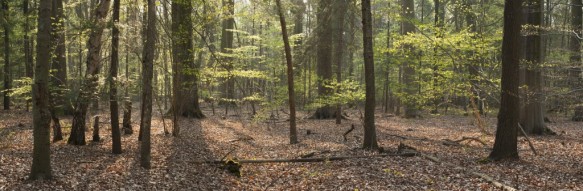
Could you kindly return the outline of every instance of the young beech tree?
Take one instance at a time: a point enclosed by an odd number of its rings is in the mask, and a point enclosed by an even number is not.
[[[364,122],[364,139],[363,148],[373,150],[378,148],[374,115],[375,109],[375,83],[374,66],[373,43],[372,20],[371,8],[371,4],[370,0],[362,0],[362,16],[363,38],[363,45],[364,49],[363,53],[364,59],[364,70],[366,89],[365,107]]]
[[[501,104],[499,109],[497,129],[495,139],[494,147],[489,156],[489,160],[518,159],[517,140],[517,133],[519,118],[519,99],[518,95],[519,87],[519,68],[521,40],[521,24],[522,16],[521,1],[511,0],[505,0],[504,13],[503,39],[502,46],[502,72],[501,87]]]
[[[140,163],[143,168],[149,169],[151,165],[150,163],[151,155],[151,135],[150,135],[152,112],[152,89],[153,67],[157,34],[156,27],[156,7],[155,0],[148,0],[147,8],[148,20],[147,18],[146,40],[143,52],[142,76],[143,81],[142,92],[142,107],[141,127],[143,135],[141,140]]]
[[[9,19],[10,15],[9,10],[8,0],[2,0],[2,10],[4,21],[3,25],[4,31],[4,59],[5,63],[4,68],[4,98],[3,102],[4,106],[4,110],[10,110],[10,91],[12,83],[11,73],[10,52],[11,54],[10,45],[10,27]]]
[[[33,135],[34,139],[33,150],[33,156],[31,171],[29,178],[32,180],[38,180],[49,179],[52,177],[50,159],[50,126],[49,97],[49,70],[51,54],[50,50],[51,44],[51,23],[50,18],[51,12],[52,0],[40,0],[38,17],[37,48],[37,55],[34,82],[32,90],[33,96]]]
[[[281,2],[280,0],[276,0],[277,7],[282,33],[282,37],[284,42],[286,62],[287,64],[287,74],[288,90],[290,113],[290,144],[294,144],[298,143],[296,124],[295,96],[294,87],[294,78],[292,57],[291,48],[288,36],[285,18],[282,8]]]

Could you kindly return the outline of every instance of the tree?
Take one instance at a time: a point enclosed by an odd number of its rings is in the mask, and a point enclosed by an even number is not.
[[[172,38],[173,76],[173,86],[174,90],[173,97],[173,112],[180,116],[199,118],[204,118],[204,115],[200,109],[198,91],[198,72],[199,68],[194,64],[194,55],[192,23],[192,1],[186,0],[174,0],[171,6],[172,12],[171,11],[172,17],[178,19],[172,19]],[[177,122],[174,122],[173,135],[177,136],[179,132],[179,127]]]
[[[344,60],[344,16],[348,5],[348,1],[344,0],[336,0],[334,4],[334,18],[332,24],[334,31],[334,37],[336,41],[334,48],[334,54],[333,59],[337,66],[336,71],[336,78],[338,84],[340,84],[342,80],[342,63]],[[336,120],[336,124],[341,124],[342,114],[342,107],[339,103],[336,107],[336,114],[335,116]],[[340,93],[338,89],[337,93]]]
[[[151,165],[150,163],[151,157],[151,137],[150,133],[151,128],[152,108],[152,89],[153,67],[157,34],[156,27],[156,13],[155,0],[148,0],[147,8],[148,20],[146,34],[146,41],[144,47],[142,70],[143,81],[142,92],[142,120],[140,129],[144,130],[141,142],[140,161],[140,165],[145,168],[149,169]]]
[[[285,17],[282,10],[281,0],[276,0],[278,12],[282,33],[282,37],[284,42],[286,62],[287,64],[287,74],[288,90],[290,117],[290,144],[294,144],[298,143],[296,124],[295,98],[294,83],[293,63],[292,58],[291,48],[287,32]]]
[[[54,0],[52,6],[52,13],[51,17],[52,25],[51,36],[53,44],[52,49],[53,54],[52,59],[50,84],[52,90],[49,99],[49,104],[53,126],[53,142],[59,141],[63,139],[59,116],[63,114],[66,106],[64,93],[67,85],[67,70],[65,40],[65,28],[63,4],[63,0]]]
[[[4,31],[4,59],[5,63],[4,68],[4,97],[3,102],[4,110],[10,110],[10,95],[12,80],[10,57],[11,50],[10,49],[10,30],[9,15],[10,17],[9,9],[8,0],[2,0],[3,19],[4,21],[3,25]]]
[[[416,94],[418,85],[415,81],[415,70],[413,64],[411,60],[405,60],[403,63],[403,72],[402,76],[404,85],[404,92],[408,97],[403,100],[405,107],[405,118],[414,118],[419,116],[419,110],[416,101],[412,96]],[[401,16],[403,20],[402,23],[401,34],[404,35],[415,32],[415,27],[413,23],[415,18],[414,0],[402,0],[401,9],[402,9]],[[413,46],[407,43],[404,47],[405,51],[410,55],[415,53]]]
[[[37,45],[37,55],[33,88],[33,135],[34,139],[33,150],[33,158],[30,176],[28,177],[32,180],[52,179],[50,152],[50,123],[49,98],[49,69],[51,57],[50,49],[51,45],[51,22],[50,18],[52,5],[52,0],[40,0],[38,20]]]
[[[575,34],[570,35],[570,46],[571,54],[570,61],[572,65],[569,69],[569,81],[570,85],[573,90],[581,89],[582,82],[581,75],[583,73],[583,69],[581,67],[581,37],[583,33],[583,16],[582,10],[583,4],[581,0],[571,0],[571,15],[572,17],[571,22],[572,28]],[[580,107],[576,107],[576,110],[572,118],[573,121],[583,121],[583,107],[579,106]],[[581,95],[580,93],[576,95]]]
[[[119,36],[120,32],[118,27],[120,10],[120,0],[114,0],[113,5],[113,12],[112,23],[113,21],[112,29],[112,42],[111,61],[109,81],[109,88],[110,110],[111,125],[112,135],[112,153],[117,154],[122,154],[121,139],[121,131],[119,125],[119,112],[117,98],[117,86],[116,81],[118,77],[119,53],[118,46],[119,48]]]
[[[24,20],[23,35],[24,61],[25,59],[25,76],[31,79],[34,77],[33,74],[33,58],[31,46],[31,43],[29,35],[30,30],[29,1],[27,0],[23,0],[23,4],[22,4]],[[26,100],[26,111],[28,111],[30,102],[30,100]]]
[[[375,109],[375,86],[374,65],[373,44],[372,21],[371,4],[370,0],[362,0],[362,16],[363,38],[363,44],[364,50],[363,54],[364,60],[364,71],[366,87],[365,109],[364,120],[364,139],[363,148],[373,150],[378,148],[374,115]]]
[[[518,75],[519,70],[521,39],[520,33],[521,29],[522,9],[521,10],[522,2],[513,0],[505,0],[504,13],[504,21],[502,49],[502,64],[501,99],[501,104],[499,109],[497,129],[495,139],[494,147],[488,158],[495,161],[505,159],[518,159],[517,140],[517,133],[519,118],[519,99],[518,95],[519,79]]]
[[[526,133],[541,135],[545,133],[546,127],[544,121],[544,102],[542,75],[540,68],[542,66],[544,54],[542,42],[543,7],[544,5],[542,0],[526,0],[527,22],[528,30],[526,30],[525,51],[525,60],[522,67],[523,67],[525,71],[524,76],[526,88],[526,97],[522,98],[525,105],[522,111],[523,112],[521,123]]]
[[[103,31],[107,23],[105,19],[108,13],[109,7],[111,0],[101,0],[94,14],[93,20],[94,26],[90,33],[88,42],[87,69],[81,89],[77,97],[73,115],[72,127],[70,136],[68,140],[68,144],[77,145],[86,145],[85,134],[86,116],[89,104],[92,99],[93,95],[97,90],[98,75],[101,67],[101,40]]]
[[[235,0],[222,0],[222,5],[224,10],[227,10],[227,12],[223,17],[222,23],[221,42],[221,52],[225,54],[231,54],[232,52],[234,37],[233,31],[235,23],[234,16],[234,12]],[[234,93],[235,85],[234,77],[230,76],[226,78],[226,82],[223,85],[223,97],[229,100],[226,106],[225,115],[227,115],[229,105],[233,104],[229,101],[235,98],[235,91]],[[234,68],[232,63],[233,59],[228,55],[222,60],[222,64],[225,70],[230,74]]]
[[[317,22],[318,26],[315,32],[317,36],[318,43],[316,48],[317,56],[317,67],[316,71],[318,78],[318,95],[322,97],[331,95],[332,91],[326,84],[330,83],[332,79],[332,47],[333,41],[332,37],[333,33],[332,25],[330,24],[332,12],[331,7],[334,1],[330,0],[320,0],[317,9]],[[335,117],[333,109],[330,106],[326,105],[317,109],[311,118],[316,119],[327,119]]]

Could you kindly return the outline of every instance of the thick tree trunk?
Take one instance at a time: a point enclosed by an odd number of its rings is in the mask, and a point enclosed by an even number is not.
[[[522,101],[525,105],[522,111],[523,112],[522,116],[521,123],[526,133],[541,135],[547,132],[544,120],[544,101],[542,76],[541,69],[541,65],[544,61],[542,40],[543,14],[543,4],[542,0],[528,0],[526,3],[526,9],[528,10],[527,21],[528,26],[532,26],[527,32],[525,44],[525,61],[522,67],[525,71],[525,76],[526,94]]]
[[[333,33],[333,29],[330,23],[332,14],[331,7],[334,1],[330,0],[321,0],[318,5],[317,15],[318,27],[316,33],[318,41],[317,48],[317,67],[316,71],[318,78],[318,96],[322,97],[331,95],[334,91],[331,89],[326,87],[326,84],[329,84],[332,79],[332,47],[333,41],[332,37]],[[332,107],[328,105],[318,108],[310,118],[315,119],[329,119],[335,117],[335,113]]]
[[[415,97],[417,93],[418,83],[415,82],[415,71],[412,60],[407,60],[403,62],[403,82],[405,85],[404,89],[404,93],[407,95],[407,99],[403,100],[405,108],[405,118],[415,118],[419,116],[419,110]],[[402,6],[401,4],[402,11],[401,16],[404,18],[402,22],[401,34],[404,35],[415,32],[415,27],[413,23],[415,16],[414,8],[415,8],[413,0],[402,0]],[[414,48],[410,45],[405,45],[406,54],[410,55],[415,54]]]
[[[113,5],[113,15],[112,19],[113,23],[112,38],[112,45],[109,82],[110,115],[112,136],[112,154],[122,154],[121,137],[121,133],[119,125],[119,111],[117,97],[118,99],[117,86],[116,80],[118,79],[119,53],[119,36],[120,32],[118,26],[119,22],[120,6],[120,0],[114,0]]]
[[[285,54],[287,66],[287,73],[288,93],[290,116],[290,134],[289,136],[290,140],[290,144],[294,144],[298,143],[296,124],[295,96],[294,85],[294,81],[293,64],[292,57],[291,48],[287,32],[287,28],[285,18],[280,0],[276,0],[278,11],[279,18],[282,32],[282,37],[284,42],[285,50]]]
[[[377,150],[378,146],[376,134],[375,120],[374,116],[375,108],[375,84],[374,67],[373,44],[372,19],[371,6],[370,0],[362,0],[362,15],[363,37],[363,44],[364,50],[363,54],[364,58],[364,71],[366,86],[366,92],[364,122],[364,138],[363,149]]]
[[[153,66],[157,34],[156,27],[156,13],[155,0],[148,0],[148,21],[146,39],[146,43],[144,47],[143,60],[143,70],[142,102],[143,108],[142,106],[143,113],[142,120],[140,129],[143,131],[141,143],[140,160],[140,165],[144,168],[149,169],[151,165],[150,161],[151,159],[151,135],[152,101],[152,88]]]
[[[488,158],[492,160],[513,159],[518,159],[517,138],[517,133],[519,118],[518,78],[520,55],[521,39],[520,37],[522,13],[521,6],[521,1],[509,0],[505,0],[504,17],[504,31],[502,49],[502,84],[501,103],[498,117],[498,121],[494,147]]]
[[[173,94],[174,96],[174,101],[177,105],[172,110],[176,109],[177,115],[187,117],[199,118],[204,118],[204,115],[201,110],[199,104],[198,84],[199,74],[199,65],[194,62],[194,55],[192,23],[192,1],[175,0],[172,4],[172,18],[181,18],[172,20],[172,57],[174,71],[174,81],[177,92]],[[179,127],[175,127],[176,135],[179,131]]]
[[[52,38],[54,54],[52,58],[52,64],[51,69],[52,73],[51,84],[55,90],[51,97],[51,105],[55,107],[53,110],[57,112],[56,117],[63,115],[66,110],[71,111],[65,107],[71,107],[66,101],[65,90],[67,87],[67,75],[66,50],[64,13],[63,2],[62,0],[53,0],[52,25]]]
[[[93,95],[97,90],[97,83],[99,76],[99,71],[101,67],[101,40],[103,31],[106,25],[105,18],[106,18],[111,0],[102,0],[96,10],[95,8],[95,15],[93,18],[94,27],[90,34],[88,42],[87,71],[80,91],[76,102],[73,117],[72,127],[70,136],[68,140],[68,144],[77,145],[85,145],[86,143],[85,139],[86,117],[89,104],[91,102]]]
[[[333,12],[334,12],[333,22],[332,25],[336,42],[334,45],[334,54],[333,59],[336,64],[336,81],[339,85],[342,80],[342,63],[344,60],[344,20],[344,16],[348,6],[348,1],[344,0],[336,0],[333,6],[334,8]],[[341,124],[342,117],[342,105],[338,104],[336,107],[335,117],[336,119],[336,124]],[[336,93],[341,93],[338,89]]]
[[[34,139],[31,171],[29,179],[35,180],[52,179],[50,149],[50,123],[49,98],[49,70],[51,54],[50,52],[51,42],[50,40],[51,24],[50,18],[52,5],[52,0],[40,0],[38,20],[37,47],[37,55],[34,82],[32,90],[33,98],[33,135]]]

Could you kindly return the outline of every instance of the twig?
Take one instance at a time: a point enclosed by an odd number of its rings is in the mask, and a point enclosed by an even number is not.
[[[521,132],[525,137],[529,145],[529,146],[535,155],[539,155],[538,154],[535,149],[532,143],[524,130],[521,124],[519,123],[518,122],[518,126]]]
[[[310,158],[287,159],[265,159],[241,160],[237,161],[242,164],[245,163],[290,163],[313,162],[318,162],[335,161],[352,159],[375,158],[393,156],[405,156],[402,154],[398,154],[391,153],[387,154],[382,154],[367,156],[340,156],[332,157]],[[216,164],[220,164],[224,162],[225,161],[219,160],[210,160],[206,161],[193,161],[190,163],[198,164],[207,163]]]
[[[355,129],[355,126],[356,125],[352,124],[350,129],[343,134],[344,139],[345,143],[347,141],[347,137],[346,136]]]
[[[226,154],[222,157],[220,161],[223,162],[224,162],[224,161],[232,152],[236,150],[236,148],[234,148],[231,150]]]

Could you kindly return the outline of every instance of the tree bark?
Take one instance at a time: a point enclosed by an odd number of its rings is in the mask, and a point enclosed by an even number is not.
[[[405,118],[415,118],[419,116],[419,111],[418,106],[414,97],[417,92],[418,83],[415,82],[415,71],[412,60],[405,60],[403,63],[403,83],[405,84],[404,91],[407,97],[406,99],[402,100],[404,102]],[[414,8],[415,8],[413,0],[402,0],[402,6],[401,4],[402,11],[401,16],[404,18],[402,22],[401,34],[404,35],[415,32],[415,27],[413,23],[415,16]],[[404,45],[404,48],[407,54],[411,55],[415,53],[415,51],[412,45]]]
[[[234,0],[223,0],[222,2],[223,10],[227,10],[226,14],[222,17],[225,17],[222,22],[221,43],[221,52],[227,54],[232,54],[232,52],[234,37],[233,31],[235,23],[234,16],[234,8],[235,4]],[[234,84],[234,77],[228,76],[223,86],[223,97],[230,100],[235,99],[234,90],[235,89]],[[227,56],[226,58],[222,59],[224,69],[228,72],[232,72],[233,68],[233,59]],[[233,104],[229,101],[227,101],[226,106],[226,114],[229,106]]]
[[[363,148],[365,149],[374,150],[378,149],[378,145],[377,140],[374,114],[375,110],[375,85],[374,66],[373,43],[372,21],[371,4],[370,0],[362,0],[362,15],[363,37],[363,45],[364,49],[363,53],[364,59],[364,71],[366,87],[365,109],[364,120],[364,139]]]
[[[119,59],[119,38],[120,32],[118,26],[119,22],[120,6],[120,0],[115,0],[113,1],[112,34],[112,45],[110,70],[109,83],[110,114],[111,123],[112,139],[112,154],[122,154],[121,137],[121,133],[119,125],[119,111],[117,97],[118,99],[117,86],[118,73]]]
[[[52,0],[40,0],[38,17],[37,48],[37,55],[34,82],[32,90],[33,98],[33,135],[34,139],[31,172],[28,179],[35,180],[52,179],[50,151],[50,123],[49,98],[49,69],[51,57],[50,49],[51,45],[51,23],[50,18],[52,6]]]
[[[29,4],[29,0],[23,0],[23,14],[25,21],[24,20],[23,35],[23,45],[24,53],[25,69],[26,77],[31,78],[31,80],[34,76],[33,75],[33,58],[32,51],[29,34],[30,28],[30,21]],[[26,100],[26,111],[28,111],[31,100]]]
[[[331,7],[334,1],[330,0],[321,0],[318,5],[317,16],[317,22],[318,26],[315,32],[318,40],[317,49],[317,67],[316,71],[318,78],[317,82],[318,86],[318,96],[322,97],[329,96],[333,93],[333,90],[325,86],[332,81],[332,60],[333,28],[330,23],[332,14]],[[318,108],[310,118],[315,119],[330,119],[335,117],[335,111],[328,105]]]
[[[53,0],[52,25],[52,37],[53,47],[54,54],[52,58],[52,62],[51,71],[52,71],[51,84],[55,90],[51,97],[51,106],[54,107],[53,111],[57,112],[56,117],[63,115],[66,110],[70,111],[71,109],[65,108],[71,105],[66,103],[65,89],[67,88],[67,78],[66,47],[64,14],[63,1],[61,0]]]
[[[582,89],[583,85],[583,80],[581,77],[583,70],[581,62],[582,60],[580,50],[581,52],[581,40],[579,39],[583,34],[583,23],[582,25],[583,18],[582,7],[583,5],[582,0],[571,0],[571,17],[572,15],[571,23],[573,30],[576,35],[572,34],[570,38],[570,46],[571,54],[570,60],[572,65],[569,69],[569,82],[572,90]],[[579,121],[583,120],[583,112],[575,112],[572,118],[573,121]],[[576,97],[582,97],[580,93],[576,93]],[[575,101],[580,102],[580,99]]]
[[[520,57],[521,37],[520,33],[521,29],[522,10],[521,9],[522,2],[513,0],[505,0],[504,13],[504,23],[502,49],[502,56],[501,103],[498,118],[497,130],[493,149],[488,158],[495,161],[506,159],[518,159],[517,138],[517,133],[519,118],[519,102],[518,91],[519,81],[518,77]]]
[[[542,40],[543,14],[543,4],[542,0],[527,0],[526,5],[526,9],[528,10],[527,21],[526,25],[531,26],[529,30],[526,30],[525,53],[525,61],[523,66],[525,73],[526,97],[522,98],[525,105],[522,111],[523,113],[521,123],[526,133],[531,134],[541,135],[547,132],[544,120],[544,105],[543,82],[541,68],[543,61],[544,55]]]
[[[276,0],[278,12],[282,33],[282,37],[284,42],[285,50],[285,54],[287,66],[287,73],[288,93],[290,116],[290,144],[294,144],[298,143],[296,124],[295,96],[294,85],[294,81],[293,64],[292,57],[291,48],[287,32],[287,28],[284,14],[282,9],[281,0]]]
[[[174,74],[173,83],[177,89],[175,93],[173,93],[174,97],[173,102],[177,105],[173,106],[173,111],[176,110],[178,116],[191,117],[200,119],[205,117],[200,108],[199,103],[198,85],[199,81],[199,64],[196,64],[194,60],[194,55],[192,23],[192,1],[175,0],[172,4],[172,18],[180,18],[178,19],[172,19],[172,56]],[[178,135],[179,131],[179,127],[175,126],[173,130],[173,135]]]
[[[8,0],[2,0],[2,6],[4,21],[3,25],[4,31],[4,59],[5,63],[4,68],[4,97],[3,102],[4,110],[10,110],[10,96],[12,81],[12,79],[10,57],[10,29],[9,19],[10,15],[9,10]]]
[[[89,104],[91,101],[94,93],[97,92],[97,84],[99,72],[101,68],[101,44],[102,34],[106,24],[105,19],[108,13],[109,7],[111,0],[101,0],[96,10],[95,11],[93,19],[94,27],[90,34],[88,42],[87,71],[86,71],[84,80],[75,105],[76,106],[74,112],[71,133],[67,144],[78,145],[85,145],[86,143],[85,139],[86,117]]]
[[[148,22],[146,36],[146,43],[144,47],[143,60],[143,78],[142,95],[143,115],[140,129],[143,130],[140,155],[140,165],[144,168],[149,169],[151,165],[150,163],[151,157],[151,135],[152,101],[152,88],[153,66],[157,34],[156,27],[156,13],[155,0],[148,0]]]

